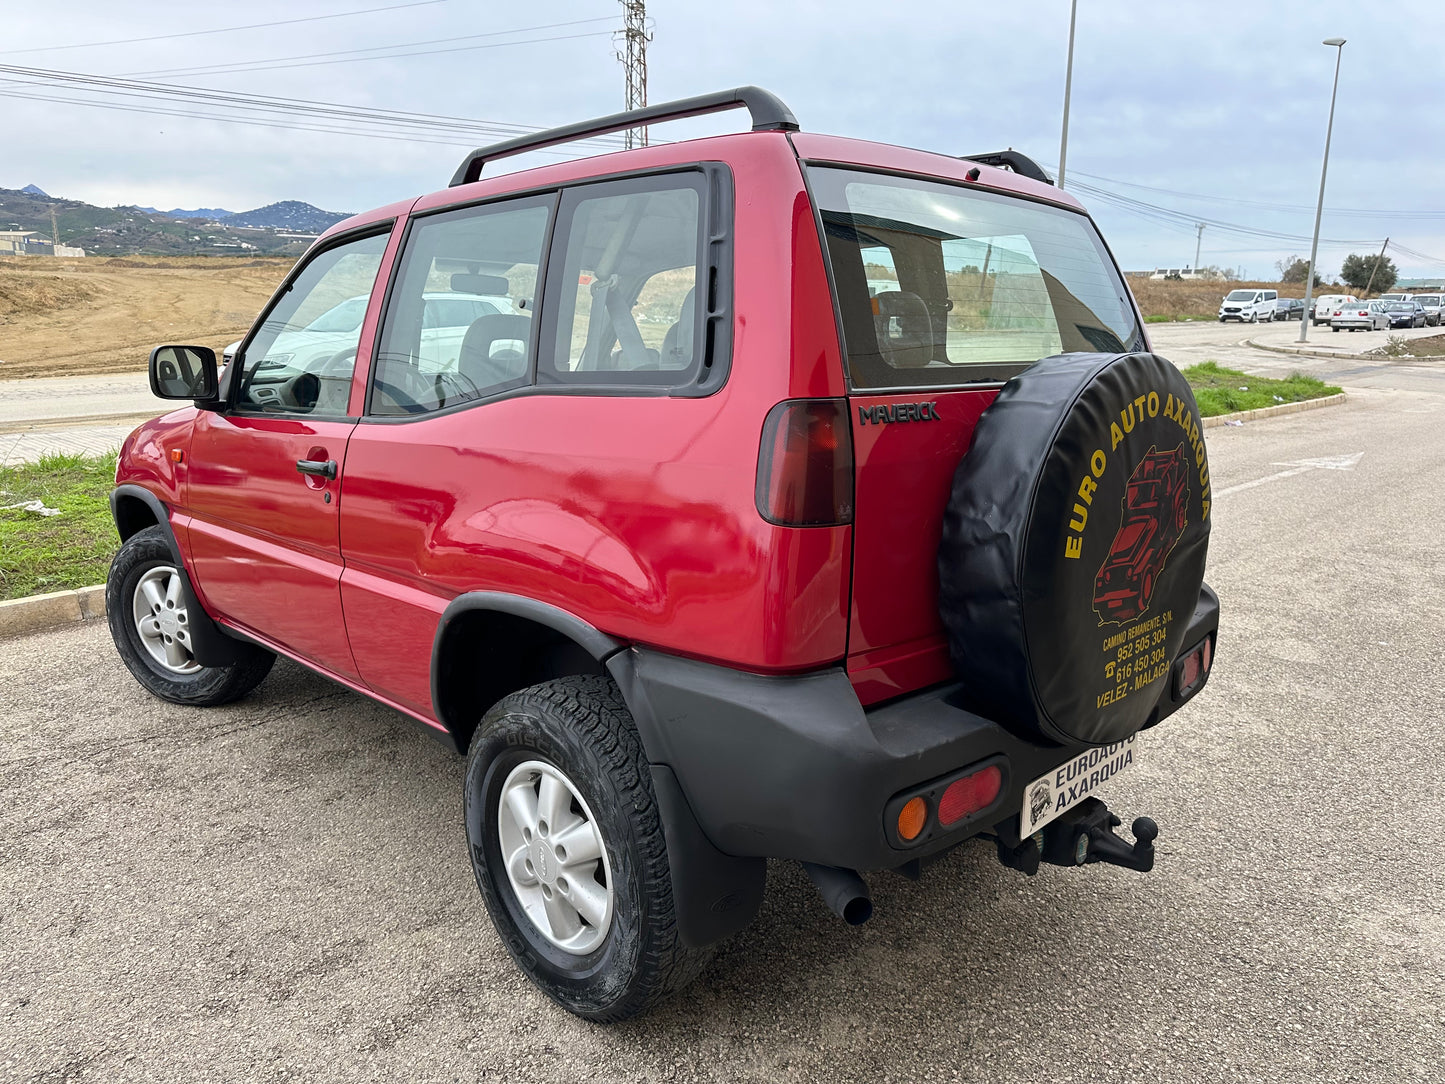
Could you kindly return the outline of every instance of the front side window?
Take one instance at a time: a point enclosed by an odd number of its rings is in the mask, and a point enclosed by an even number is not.
[[[1123,351],[1142,342],[1129,293],[1086,215],[963,186],[825,167],[810,167],[809,174],[822,219],[843,324],[852,383],[857,388],[937,386],[1006,380],[1044,357],[1064,351]]]
[[[553,200],[550,196],[458,209],[414,220],[380,332],[368,412],[379,417],[421,414],[488,397],[529,383],[538,272]]]
[[[326,249],[307,263],[263,320],[260,328],[244,348],[242,377],[234,405],[243,410],[335,416],[346,416],[354,365],[364,316],[389,235],[381,232]]]
[[[702,280],[702,230],[704,183],[700,175],[680,174],[595,185],[569,191],[563,198],[551,262],[549,303],[553,308],[549,348],[539,355],[538,384],[609,384],[678,386],[692,379],[702,354],[699,285]]]

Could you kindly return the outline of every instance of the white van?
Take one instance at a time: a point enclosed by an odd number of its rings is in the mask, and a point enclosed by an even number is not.
[[[1311,314],[1311,326],[1330,323],[1333,311],[1345,305],[1356,303],[1358,299],[1353,295],[1334,295],[1320,295],[1313,303]]]
[[[1273,321],[1276,309],[1277,291],[1270,289],[1236,289],[1227,294],[1219,309],[1218,318],[1220,322],[1235,320],[1252,323]]]

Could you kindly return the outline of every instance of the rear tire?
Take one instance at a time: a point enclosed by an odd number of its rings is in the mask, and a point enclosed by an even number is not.
[[[165,532],[158,524],[135,533],[121,547],[111,565],[106,584],[107,619],[115,646],[123,662],[140,684],[155,697],[175,703],[194,706],[214,706],[231,702],[249,693],[267,676],[276,658],[270,651],[237,640],[238,662],[225,666],[202,666],[191,653],[191,624],[211,620],[203,613],[191,614],[185,602],[182,574],[177,568]]]
[[[543,683],[505,697],[485,715],[471,742],[465,783],[464,818],[475,879],[504,946],[520,968],[543,992],[572,1013],[597,1022],[613,1022],[640,1014],[694,980],[713,955],[710,949],[688,949],[680,940],[665,836],[648,762],[632,718],[615,683],[601,676],[573,676]],[[563,852],[563,839],[586,841]]]

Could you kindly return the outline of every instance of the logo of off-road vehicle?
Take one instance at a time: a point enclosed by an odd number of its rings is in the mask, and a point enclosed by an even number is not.
[[[1129,622],[1148,610],[1154,589],[1167,560],[1187,524],[1190,491],[1185,444],[1162,453],[1153,445],[1134,469],[1126,485],[1120,525],[1107,556],[1096,577],[1093,604],[1103,623]]]

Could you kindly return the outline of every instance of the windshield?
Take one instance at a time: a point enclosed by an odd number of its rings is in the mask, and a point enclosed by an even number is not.
[[[822,218],[854,388],[888,388],[1005,381],[1040,359],[1063,351],[1116,352],[1143,346],[1129,294],[1088,217],[1075,212],[962,186],[815,166],[808,172]]]
[[[363,296],[347,300],[325,312],[306,325],[304,330],[316,332],[341,333],[356,331],[360,326],[364,317],[369,297]]]
[[[1243,302],[1253,300],[1256,295],[1254,291],[1240,290],[1235,290],[1230,293],[1225,300],[1230,301]]]

